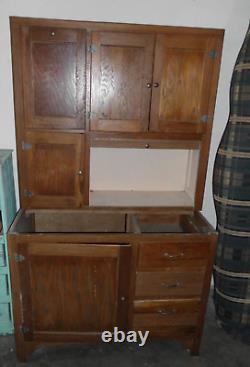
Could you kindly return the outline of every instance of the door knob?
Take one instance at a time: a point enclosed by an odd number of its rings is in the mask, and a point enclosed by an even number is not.
[[[158,88],[159,87],[159,83],[157,82],[156,82],[152,85],[156,88]]]
[[[148,83],[146,84],[147,88],[151,88],[152,86],[152,84],[150,83]]]

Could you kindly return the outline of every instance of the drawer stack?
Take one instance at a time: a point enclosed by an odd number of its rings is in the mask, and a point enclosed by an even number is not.
[[[199,327],[201,319],[205,310],[203,306],[204,302],[204,297],[207,298],[209,284],[207,284],[207,277],[211,272],[210,258],[211,248],[209,238],[204,237],[202,242],[194,239],[183,241],[183,236],[175,235],[174,240],[170,239],[160,243],[140,243],[139,247],[136,276],[133,321],[133,326],[134,330],[148,330],[151,337],[169,337],[178,339],[189,340],[188,347],[193,348],[192,343],[195,343],[195,338],[199,332]],[[192,340],[191,346],[189,341]]]
[[[10,290],[10,285],[9,270],[7,248],[7,231],[9,226],[13,220],[16,212],[16,202],[15,198],[13,174],[12,159],[12,151],[8,150],[0,150],[0,334],[5,334],[12,333],[13,329],[12,320],[11,297]]]

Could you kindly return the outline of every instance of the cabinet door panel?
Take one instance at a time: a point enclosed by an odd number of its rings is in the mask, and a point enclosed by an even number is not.
[[[126,131],[131,132],[147,130],[149,121],[149,108],[151,89],[147,87],[147,83],[151,83],[152,75],[152,59],[154,38],[152,35],[102,32],[93,32],[92,38],[93,46],[96,48],[92,54],[92,73],[91,96],[91,130],[112,131]]]
[[[59,129],[70,128],[84,128],[85,110],[85,32],[80,30],[62,29],[58,28],[52,29],[45,27],[25,27],[23,30],[23,41],[26,45],[24,55],[24,63],[23,67],[24,79],[24,95],[25,117],[27,127],[38,128],[42,127]]]
[[[209,52],[217,46],[214,38],[200,35],[157,35],[156,50],[154,72],[154,77],[151,115],[150,130],[155,131],[166,131],[201,132],[204,128],[204,121],[209,112],[209,106],[212,90],[212,75],[213,66],[215,61]]]
[[[122,312],[118,298],[128,291],[124,289],[124,283],[121,287],[122,253],[130,251],[130,246],[125,245],[111,244],[31,243],[19,244],[18,252],[25,258],[22,262],[18,263],[18,270],[22,295],[24,325],[29,331],[25,337],[31,340],[36,334],[43,333],[43,338],[46,338],[46,333],[53,338],[53,331],[57,337],[59,334],[65,334],[100,332],[113,329],[113,327],[120,324],[119,313]]]
[[[81,202],[81,194],[82,176],[78,176],[81,169],[81,164],[82,140],[81,135],[73,134],[34,132],[27,132],[25,142],[27,147],[24,153],[25,168],[24,172],[19,172],[26,179],[24,194],[24,202],[30,207],[42,208],[71,207],[78,207]]]

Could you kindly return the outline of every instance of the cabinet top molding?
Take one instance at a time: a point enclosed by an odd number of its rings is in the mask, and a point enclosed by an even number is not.
[[[57,19],[39,18],[19,17],[11,16],[10,21],[11,25],[23,25],[25,24],[30,26],[35,25],[58,27],[70,28],[74,27],[80,29],[84,28],[90,31],[96,31],[100,30],[105,31],[120,31],[124,32],[125,28],[129,32],[146,32],[153,33],[157,32],[164,33],[176,33],[176,34],[185,32],[187,34],[192,34],[199,33],[199,35],[204,34],[208,34],[217,36],[220,35],[223,39],[224,33],[224,29],[208,28],[199,27],[169,26],[162,25],[140,24],[126,23],[122,23],[91,21],[83,21],[75,20]]]

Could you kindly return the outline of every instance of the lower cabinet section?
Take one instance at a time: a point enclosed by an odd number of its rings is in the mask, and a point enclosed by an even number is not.
[[[23,362],[34,349],[42,345],[52,345],[58,343],[74,343],[94,341],[102,342],[101,336],[103,331],[114,331],[115,327],[123,331],[149,331],[149,338],[160,338],[180,341],[194,354],[198,354],[210,282],[216,239],[216,234],[199,213],[189,213],[189,221],[194,223],[180,233],[143,233],[134,213],[105,209],[88,209],[84,211],[60,210],[43,210],[20,212],[10,230],[9,237],[9,248],[13,294],[16,346],[18,357]]]

